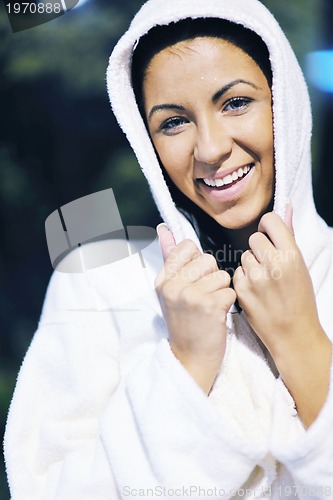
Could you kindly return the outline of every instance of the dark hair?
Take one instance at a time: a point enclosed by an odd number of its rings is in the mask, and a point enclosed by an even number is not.
[[[132,83],[136,99],[141,113],[144,119],[143,102],[143,84],[146,70],[153,57],[162,50],[179,42],[193,39],[199,37],[203,37],[220,38],[227,41],[240,48],[252,58],[262,71],[266,78],[270,87],[272,83],[272,73],[267,46],[257,34],[241,25],[223,19],[213,18],[201,18],[197,19],[187,18],[186,19],[166,25],[159,25],[154,27],[140,39],[137,46],[134,51],[132,59]]]

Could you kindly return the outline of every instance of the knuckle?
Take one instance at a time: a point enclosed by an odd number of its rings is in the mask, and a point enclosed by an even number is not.
[[[185,239],[177,246],[180,248],[185,249],[189,252],[194,253],[192,254],[198,253],[198,254],[200,253],[198,248],[196,244],[191,240],[189,239]]]
[[[235,282],[237,282],[242,278],[243,272],[242,267],[240,266],[238,267],[237,267],[234,273],[233,278],[233,283],[235,287]]]
[[[239,279],[234,280],[234,290],[237,295],[242,295],[246,290],[247,286],[245,278],[243,278],[240,276],[239,275]]]
[[[205,314],[210,315],[214,313],[216,311],[217,307],[216,301],[213,295],[207,295],[201,304],[201,307]]]
[[[234,289],[230,288],[228,288],[227,291],[228,296],[227,294],[228,301],[230,304],[231,305],[236,301],[237,297],[237,295]]]
[[[201,258],[204,264],[208,267],[213,269],[217,267],[217,263],[215,257],[211,254],[207,253],[203,253],[205,254],[202,254]]]
[[[219,273],[222,279],[223,284],[227,287],[230,286],[231,280],[231,278],[228,272],[224,270],[220,270]]]
[[[177,287],[173,281],[168,281],[161,284],[158,290],[159,294],[163,299],[166,303],[173,303],[177,301],[178,293]]]
[[[264,232],[262,233],[264,233],[271,227],[275,226],[277,224],[281,221],[280,217],[276,214],[272,212],[268,212],[263,215],[260,220],[259,225],[259,230]]]
[[[196,245],[192,240],[186,239],[179,243],[177,247],[173,248],[169,255],[177,262],[177,265],[183,265],[187,263],[191,259],[201,255],[201,253]]]
[[[246,263],[249,258],[251,254],[252,253],[248,250],[246,250],[246,252],[245,250],[241,256],[241,261],[242,265]]]
[[[199,301],[197,300],[196,299],[196,294],[194,294],[191,286],[187,286],[182,289],[179,296],[180,301],[184,306],[185,307],[190,307],[194,305]]]
[[[182,289],[180,296],[180,301],[183,308],[188,309],[194,309],[205,315],[211,315],[216,309],[217,304],[213,295],[211,294],[207,294],[203,295],[198,293],[193,287],[189,286]]]
[[[268,224],[275,219],[275,214],[273,212],[269,212],[267,213],[266,213],[262,216],[260,221],[264,224]]]
[[[188,282],[188,281],[192,282],[197,280],[200,279],[201,275],[202,274],[199,266],[191,266],[188,268],[183,269],[182,274],[182,278]]]
[[[252,248],[253,245],[255,245],[262,240],[263,234],[259,232],[256,232],[252,234],[251,235],[249,238],[249,246]]]
[[[262,267],[254,267],[249,270],[248,276],[249,282],[249,287],[254,288],[259,284],[263,284],[263,281],[267,279],[269,275],[268,271],[266,268]]]

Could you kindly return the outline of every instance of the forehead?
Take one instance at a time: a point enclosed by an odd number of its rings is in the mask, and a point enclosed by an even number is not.
[[[259,85],[267,84],[266,79],[260,68],[248,54],[238,47],[222,39],[206,37],[199,37],[192,40],[183,41],[164,49],[154,56],[147,68],[144,84],[145,95],[152,88],[171,92],[180,91],[181,87],[191,87],[199,82],[203,82],[206,86],[215,82],[223,84],[238,78],[250,79]]]

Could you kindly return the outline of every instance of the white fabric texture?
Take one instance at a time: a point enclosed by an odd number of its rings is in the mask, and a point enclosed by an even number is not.
[[[114,500],[140,497],[161,498],[237,498],[245,496],[257,498],[299,497],[324,499],[333,496],[333,383],[321,413],[309,429],[304,431],[290,394],[276,374],[262,346],[247,324],[244,314],[228,315],[228,338],[226,355],[210,396],[206,397],[169,349],[166,329],[154,287],[154,278],[162,266],[161,254],[156,240],[141,253],[77,276],[55,272],[48,290],[39,326],[22,366],[9,414],[5,440],[5,455],[11,492],[13,500]],[[287,200],[293,203],[295,238],[304,256],[313,281],[321,323],[329,337],[333,339],[333,309],[329,301],[333,293],[332,232],[316,213],[312,195],[310,150],[311,114],[307,88],[297,61],[277,22],[258,0],[150,0],[145,4],[113,51],[107,73],[108,90],[113,110],[137,157],[163,218],[179,241],[189,238],[200,244],[191,225],[177,210],[172,200],[135,101],[130,78],[131,55],[138,39],[152,27],[189,17],[219,17],[244,25],[260,35],[268,47],[273,71],[273,104],[276,178],[274,211],[283,217]]]

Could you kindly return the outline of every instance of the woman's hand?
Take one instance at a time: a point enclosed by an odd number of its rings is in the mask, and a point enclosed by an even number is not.
[[[288,226],[275,213],[267,213],[262,217],[258,227],[258,232],[253,234],[249,240],[250,251],[245,252],[242,256],[242,264],[236,271],[234,277],[234,286],[239,302],[245,313],[249,323],[270,352],[283,379],[293,396],[305,424],[311,423],[318,413],[325,400],[327,394],[331,353],[331,345],[319,321],[311,278],[301,253],[295,242],[291,225],[290,207],[287,216],[289,220]]]
[[[226,341],[226,314],[236,298],[236,294],[230,287],[230,278],[227,272],[219,270],[215,259],[212,255],[202,254],[194,243],[186,239],[176,246],[171,233],[164,224],[158,230],[160,242],[165,262],[163,269],[156,278],[155,285],[169,333],[170,346],[175,355],[206,393],[210,391],[225,353]]]
[[[293,343],[297,344],[305,339],[307,332],[316,332],[321,328],[318,317],[313,288],[310,276],[302,255],[296,244],[291,227],[287,226],[277,214],[267,213],[261,218],[258,228],[258,232],[253,234],[249,239],[249,251],[244,252],[241,261],[242,265],[236,270],[234,278],[234,286],[240,305],[244,310],[250,324],[274,357],[278,357],[287,348]]]

